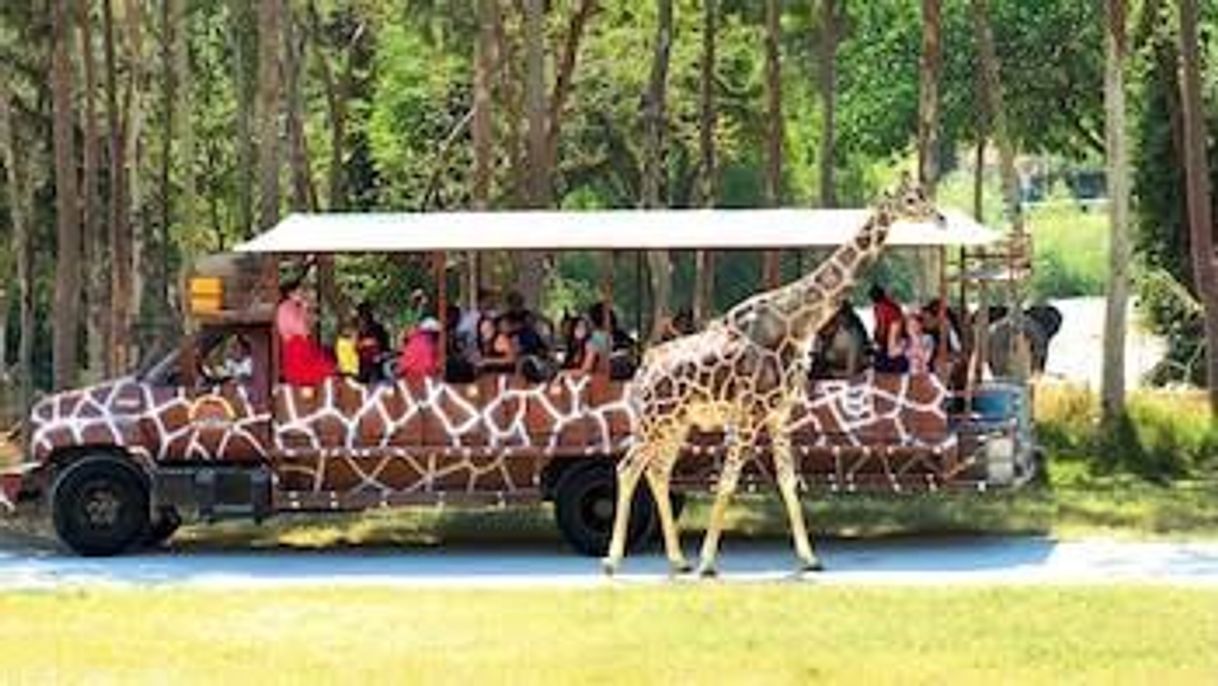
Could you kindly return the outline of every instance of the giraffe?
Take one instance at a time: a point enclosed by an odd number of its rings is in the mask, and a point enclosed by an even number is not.
[[[613,575],[623,557],[631,498],[640,478],[645,476],[655,498],[668,560],[675,574],[690,570],[681,550],[669,497],[669,479],[683,443],[692,429],[726,429],[728,443],[709,524],[701,550],[699,573],[705,576],[715,575],[715,560],[725,511],[746,460],[745,452],[763,432],[769,435],[777,482],[791,523],[795,549],[803,572],[823,568],[810,546],[796,489],[796,478],[788,422],[792,409],[805,399],[810,347],[817,332],[830,320],[853,283],[857,272],[880,255],[891,225],[899,219],[944,221],[921,188],[905,177],[897,188],[883,195],[853,240],[840,247],[812,272],[786,286],[750,297],[709,323],[703,331],[650,348],[627,392],[637,422],[632,443],[618,467],[618,499],[612,538],[603,569]]]

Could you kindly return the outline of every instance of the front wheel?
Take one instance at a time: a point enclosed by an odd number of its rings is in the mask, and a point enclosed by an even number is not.
[[[611,465],[594,463],[568,470],[559,481],[555,490],[555,513],[558,527],[565,541],[581,555],[599,557],[605,555],[609,547],[616,510],[617,492],[617,476]],[[635,550],[650,540],[658,522],[653,499],[646,483],[641,481],[636,489],[631,508],[627,539],[627,549]]]
[[[102,456],[86,458],[70,465],[57,476],[52,492],[52,521],[59,539],[74,552],[86,556],[106,556],[121,553],[145,538],[149,525],[149,497],[147,485],[135,469],[118,457]]]

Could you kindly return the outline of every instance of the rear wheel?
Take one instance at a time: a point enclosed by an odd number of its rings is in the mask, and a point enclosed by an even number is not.
[[[84,556],[105,556],[121,553],[145,538],[149,528],[149,493],[144,479],[122,458],[110,456],[87,457],[68,466],[56,479],[52,493],[52,519],[58,537],[71,550]]]
[[[610,464],[588,464],[571,468],[563,474],[555,489],[555,511],[557,524],[565,541],[579,553],[586,556],[601,557],[607,552],[612,533],[617,501],[617,476]],[[631,550],[639,548],[649,540],[656,528],[657,520],[653,498],[646,483],[641,481],[636,489],[631,508],[626,547]]]

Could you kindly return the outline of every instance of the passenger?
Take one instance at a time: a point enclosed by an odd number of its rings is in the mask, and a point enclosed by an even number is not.
[[[243,336],[235,336],[229,340],[226,346],[224,365],[224,377],[240,382],[246,382],[252,379],[254,372],[252,346],[249,340]]]
[[[490,338],[490,344],[482,347],[482,355],[479,367],[485,371],[514,371],[518,356],[513,329],[509,318],[505,315],[501,315],[494,320],[484,319],[480,329],[486,329],[486,322],[490,322],[490,327],[493,332]]]
[[[276,328],[281,339],[282,355],[282,375],[285,382],[294,385],[317,385],[323,380],[335,374],[334,360],[311,338],[313,325],[311,308],[298,282],[285,285],[281,291],[281,299],[276,311]]]
[[[941,365],[938,358],[943,332],[940,325],[940,303],[939,299],[933,299],[922,308],[922,322],[924,330],[932,337],[933,347],[931,365],[932,369],[939,369]],[[949,360],[961,352],[960,326],[957,314],[951,307],[944,309],[946,328],[946,349]]]
[[[612,308],[607,308],[604,302],[597,302],[590,307],[587,314],[596,330],[603,333],[610,340],[612,350],[633,349],[635,344],[634,339],[627,333],[618,327],[618,318]]]
[[[884,289],[877,285],[873,285],[868,293],[873,304],[873,311],[875,326],[873,337],[876,345],[883,353],[892,336],[892,328],[900,326],[904,316],[900,305],[890,298]]]
[[[462,312],[460,320],[456,328],[456,334],[468,356],[471,351],[477,348],[479,339],[479,328],[481,321],[485,318],[492,318],[496,315],[492,292],[486,288],[478,290],[477,301],[473,307]]]
[[[416,380],[437,375],[439,371],[439,342],[441,325],[435,318],[426,317],[413,330],[406,334],[398,364],[399,373],[407,378]]]
[[[518,317],[512,324],[518,352],[522,356],[531,356],[542,357],[548,355],[548,347],[544,339],[539,332],[536,314],[528,310],[524,311],[513,316]]]
[[[578,374],[589,374],[595,371],[606,352],[593,341],[594,329],[588,317],[580,316],[571,319],[571,329],[566,341],[566,355],[564,359],[563,370]],[[602,339],[602,343],[607,340],[607,336]]]
[[[922,316],[918,313],[914,313],[907,316],[905,320],[906,331],[905,350],[905,356],[908,361],[909,373],[916,375],[930,373],[932,369],[931,363],[934,352],[934,345],[933,338],[923,330]]]
[[[420,288],[416,288],[410,293],[408,304],[403,316],[403,330],[407,332],[411,331],[428,315],[429,299],[425,291]]]
[[[387,330],[376,318],[371,303],[364,301],[357,306],[358,329],[357,350],[359,358],[359,378],[364,384],[384,380],[386,376],[383,367],[384,357],[390,352],[390,338]]]
[[[908,336],[903,315],[887,328],[887,338],[883,343],[876,357],[875,368],[877,372],[902,374],[910,372],[910,361],[908,355]]]
[[[359,323],[358,318],[352,318],[344,324],[335,342],[335,355],[339,374],[346,377],[355,378],[360,375],[360,356],[358,351],[359,337]]]

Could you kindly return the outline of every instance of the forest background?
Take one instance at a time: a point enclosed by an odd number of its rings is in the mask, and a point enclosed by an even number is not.
[[[1027,299],[1112,294],[1112,283],[1131,282],[1149,325],[1169,338],[1168,359],[1157,380],[1205,384],[1206,276],[1198,275],[1189,220],[1189,164],[1218,169],[1213,135],[1218,129],[1218,3],[1151,0],[447,0],[18,0],[0,5],[0,145],[5,193],[0,196],[0,268],[12,275],[0,288],[0,384],[11,408],[23,408],[35,393],[122,372],[178,337],[182,326],[180,285],[193,260],[267,229],[288,211],[334,211],[637,207],[863,206],[904,170],[915,169],[946,204],[977,213],[995,229],[1031,231],[1036,241],[1036,272]],[[659,252],[616,261],[623,318],[645,331],[666,312],[687,307],[703,318],[759,288],[767,274],[793,275],[817,255],[704,255]],[[596,298],[597,256],[571,253],[551,261],[519,254],[484,261],[488,280],[520,288],[553,315]],[[372,300],[390,317],[429,276],[424,263],[370,256],[339,262],[336,291]],[[1113,97],[1122,96],[1118,163],[1133,221],[1104,203],[1105,167],[1113,185]],[[922,291],[916,259],[891,259],[873,274],[908,299]],[[1189,100],[1184,66],[1200,75],[1199,99]]]

